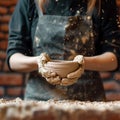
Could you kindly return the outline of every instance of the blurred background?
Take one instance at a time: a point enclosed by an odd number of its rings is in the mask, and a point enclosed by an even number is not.
[[[22,100],[24,96],[24,92],[26,80],[26,75],[24,74],[19,73],[15,72],[12,72],[8,70],[8,67],[6,63],[6,52],[8,40],[8,24],[15,7],[15,6],[18,1],[19,0],[0,0],[0,98],[11,99],[15,99],[13,98],[20,97]],[[120,71],[115,71],[117,72],[104,72],[100,73],[102,78],[106,94],[107,99],[108,101],[115,100],[120,100]],[[120,14],[120,0],[116,0],[118,12],[118,17],[120,18],[119,16]],[[118,18],[118,22],[120,22],[120,19],[119,20]]]

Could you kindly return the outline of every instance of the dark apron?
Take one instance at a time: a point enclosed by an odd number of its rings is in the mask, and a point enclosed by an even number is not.
[[[94,41],[95,37],[95,33],[93,32],[91,16],[89,15],[79,16],[81,15],[73,16],[66,16],[46,15],[42,15],[40,11],[39,12],[39,17],[38,24],[36,28],[34,43],[33,45],[34,55],[37,56],[44,52],[48,53],[51,58],[51,59],[68,60],[73,60],[74,57],[79,54],[86,56],[91,56],[95,55]],[[87,100],[93,101],[95,100],[99,101],[105,99],[105,96],[103,86],[98,72],[89,71],[85,71],[84,75],[74,84],[70,86],[64,87],[65,86],[53,85],[49,84],[45,79],[36,73],[31,73],[30,77],[29,78],[26,90],[25,99],[43,100],[56,99],[58,100],[63,99]]]

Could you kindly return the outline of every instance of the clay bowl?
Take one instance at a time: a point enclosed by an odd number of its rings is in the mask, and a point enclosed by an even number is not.
[[[47,62],[47,64],[45,66],[46,69],[51,71],[52,72],[56,72],[59,76],[63,78],[67,77],[67,74],[72,72],[78,69],[79,65],[78,62],[71,61],[57,60],[52,60],[54,61]]]

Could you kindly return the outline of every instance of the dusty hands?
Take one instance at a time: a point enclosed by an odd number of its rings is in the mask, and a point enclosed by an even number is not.
[[[78,78],[82,77],[81,76],[84,72],[84,60],[82,55],[79,55],[75,57],[73,61],[77,61],[78,62],[80,67],[74,72],[68,74],[66,78],[60,78],[56,73],[49,71],[44,67],[47,62],[51,60],[49,56],[47,55],[49,54],[43,53],[42,54],[41,53],[39,57],[38,55],[38,66],[39,72],[49,83],[53,85],[57,85],[68,86],[73,84],[77,82]]]
[[[74,72],[71,73],[67,75],[67,78],[63,78],[61,81],[61,85],[66,86],[71,85],[77,82],[78,78],[82,77],[81,76],[84,72],[84,59],[82,55],[77,55],[74,59],[73,61],[77,61],[78,62],[80,67]]]
[[[51,60],[47,53],[41,53],[39,57],[38,55],[37,61],[38,65],[38,71],[42,76],[43,77],[51,84],[56,85],[56,84],[60,84],[60,80],[61,80],[59,76],[57,76],[57,74],[47,70],[48,69],[44,69],[46,68],[44,67],[47,62],[50,61],[51,61]]]

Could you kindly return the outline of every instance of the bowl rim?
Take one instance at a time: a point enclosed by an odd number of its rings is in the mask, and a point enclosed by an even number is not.
[[[70,67],[75,65],[75,67],[79,67],[79,63],[75,61],[71,61],[57,60],[52,60],[54,61],[50,61],[45,64],[45,67],[49,68],[60,69],[65,69],[70,68]],[[72,64],[71,65],[71,63],[72,63]]]
[[[62,64],[66,63],[64,64],[69,63],[76,63],[80,64],[76,61],[64,60],[53,60],[51,61],[46,62],[49,63],[59,64],[64,63]]]

